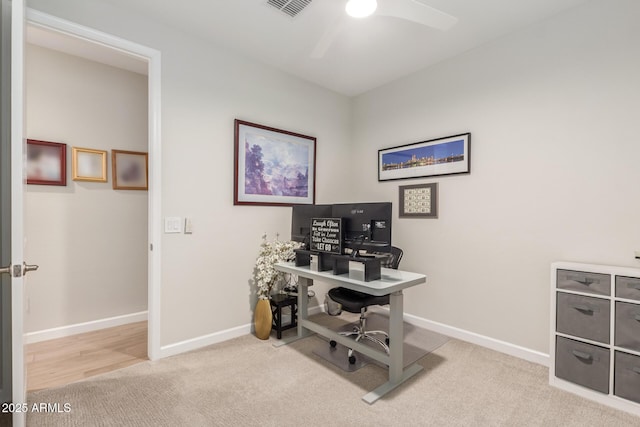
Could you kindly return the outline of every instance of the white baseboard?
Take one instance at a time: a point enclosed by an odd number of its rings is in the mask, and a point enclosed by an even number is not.
[[[249,334],[252,328],[252,324],[248,324],[237,327],[206,335],[190,339],[161,347],[160,352],[160,358],[168,357],[194,350]]]
[[[404,318],[405,322],[449,337],[468,342],[506,354],[548,367],[549,365],[549,355],[530,349],[465,330],[405,313]],[[388,314],[388,309],[375,307],[374,311],[386,312]]]
[[[24,334],[24,340],[25,344],[34,343],[79,334],[132,323],[144,321],[148,320],[148,311],[141,312],[124,315],[92,321],[48,329],[39,331],[31,332]]]
[[[404,320],[408,323],[456,339],[468,342],[506,354],[549,367],[549,355],[536,351],[475,333],[436,322],[412,315],[404,314]],[[247,324],[238,327],[191,339],[161,347],[161,358],[167,357],[194,350],[252,333],[253,325]],[[310,315],[324,312],[323,304],[308,309]],[[388,309],[376,307],[371,310],[388,314]]]
[[[244,325],[210,334],[190,339],[161,347],[160,354],[160,358],[169,357],[189,351],[195,350],[232,339],[252,333],[253,329],[253,323]],[[322,306],[317,306],[308,308],[309,315],[311,315],[322,312]]]

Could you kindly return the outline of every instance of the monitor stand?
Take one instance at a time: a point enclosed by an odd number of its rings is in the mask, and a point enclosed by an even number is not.
[[[355,257],[348,255],[334,255],[333,260],[333,274],[339,275],[342,274],[348,274],[349,278],[367,282],[381,279],[381,259],[377,257]]]
[[[333,269],[333,258],[334,254],[300,249],[294,249],[295,257],[295,266],[310,266],[310,270],[317,271],[327,271]]]

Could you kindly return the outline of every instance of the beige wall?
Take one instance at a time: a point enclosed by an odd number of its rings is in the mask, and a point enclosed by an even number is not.
[[[272,237],[277,233],[286,238],[290,235],[290,207],[233,206],[233,123],[236,118],[317,137],[317,202],[323,203],[347,199],[350,195],[348,186],[344,185],[347,170],[351,163],[349,150],[351,115],[349,99],[157,23],[149,21],[145,16],[132,15],[97,0],[62,0],[54,2],[34,0],[27,6],[161,51],[162,69],[162,217],[191,217],[194,228],[194,234],[162,234],[161,345],[165,346],[251,324],[254,301],[250,284],[262,234],[266,232]],[[321,299],[322,286],[318,284],[317,291]]]
[[[192,217],[195,229],[194,235],[162,235],[161,341],[164,346],[249,324],[253,305],[249,282],[262,233],[289,235],[290,210],[284,208],[233,206],[233,118],[239,118],[318,137],[318,203],[358,200],[392,200],[397,211],[398,185],[420,182],[440,183],[440,218],[436,220],[395,220],[393,241],[405,250],[403,268],[428,274],[428,285],[408,290],[405,305],[407,313],[541,352],[549,351],[549,271],[552,260],[569,260],[637,266],[632,254],[638,247],[640,204],[633,186],[639,179],[635,120],[638,116],[639,28],[634,21],[639,5],[632,0],[596,1],[351,100],[302,81],[136,15],[129,14],[98,0],[29,0],[28,6],[159,50],[162,54],[162,216]],[[377,183],[377,149],[468,131],[472,133],[472,170],[471,175]]]
[[[26,104],[27,138],[67,143],[67,186],[28,185],[25,200],[27,244],[25,258],[41,266],[38,274],[30,275],[26,295],[27,300],[26,333],[140,312],[147,310],[147,191],[112,190],[111,149],[147,151],[147,77],[33,45],[26,45]],[[71,152],[74,147],[108,150],[108,183],[72,181]]]
[[[428,285],[408,290],[404,308],[411,314],[485,336],[546,353],[549,341],[550,262],[562,260],[640,267],[633,253],[640,248],[640,204],[635,183],[640,182],[638,130],[640,87],[640,29],[635,18],[640,15],[640,3],[632,0],[592,1],[579,8],[356,98],[354,106],[355,149],[368,155],[366,165],[350,190],[364,199],[386,199],[398,202],[398,185],[439,182],[439,219],[398,219],[393,226],[395,243],[404,249],[403,268],[426,273]],[[376,183],[376,158],[378,149],[471,131],[471,174]]]

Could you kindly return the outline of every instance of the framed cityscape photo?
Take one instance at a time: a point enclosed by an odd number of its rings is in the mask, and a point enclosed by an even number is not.
[[[470,173],[470,147],[471,133],[457,135],[379,150],[378,155],[378,181],[404,179]]]
[[[234,138],[235,145],[234,188],[234,205],[264,205],[291,206],[295,204],[315,204],[315,180],[316,138],[309,136],[235,119]]]
[[[62,143],[44,141],[27,139],[27,162],[26,166],[27,180],[27,184],[66,186],[66,144]]]
[[[399,187],[399,217],[404,218],[438,218],[438,183],[430,183],[428,184],[421,184],[402,186]]]

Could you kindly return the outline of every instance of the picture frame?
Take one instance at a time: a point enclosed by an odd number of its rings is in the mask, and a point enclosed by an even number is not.
[[[394,180],[470,173],[470,153],[471,133],[461,134],[378,150],[378,181]]]
[[[124,190],[148,190],[148,153],[135,151],[119,150],[112,150],[112,177],[113,189]]]
[[[107,182],[107,151],[87,148],[73,147],[72,150],[72,179],[75,181],[100,182]]]
[[[234,205],[254,205],[291,206],[295,204],[315,204],[316,163],[316,138],[310,136],[236,119],[234,123]]]
[[[399,218],[438,218],[438,183],[428,183],[426,184],[420,184],[401,186],[399,188]]]
[[[27,139],[27,163],[26,168],[27,180],[27,184],[61,186],[66,186],[66,179],[67,173],[66,169],[67,153],[66,149],[67,145],[63,143],[44,141],[41,140]]]

